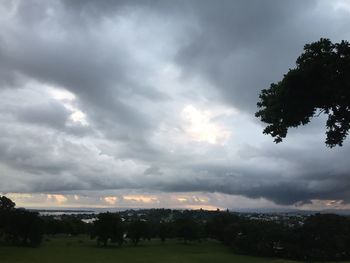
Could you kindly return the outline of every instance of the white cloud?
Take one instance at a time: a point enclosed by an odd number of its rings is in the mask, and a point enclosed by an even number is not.
[[[183,109],[182,113],[185,125],[184,124],[184,129],[187,134],[194,140],[200,142],[206,142],[212,144],[222,144],[231,137],[231,131],[222,127],[218,124],[214,123],[212,119],[216,117],[209,110],[203,111],[199,110],[192,105],[188,105]]]

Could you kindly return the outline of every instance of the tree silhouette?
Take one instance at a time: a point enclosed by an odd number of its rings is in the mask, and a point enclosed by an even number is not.
[[[161,241],[163,245],[166,240],[166,239],[171,238],[173,235],[174,230],[173,229],[173,224],[170,222],[160,222],[159,227],[158,234]]]
[[[185,217],[187,218],[180,218],[175,221],[175,226],[177,230],[177,236],[182,239],[183,239],[184,242],[190,241],[199,240],[199,223],[194,220],[194,219],[190,217]]]
[[[110,213],[106,212],[108,213],[100,213],[98,216],[98,220],[94,221],[93,230],[92,228],[91,238],[93,238],[97,237],[97,241],[99,245],[102,241],[103,246],[107,247],[109,241],[112,243],[116,243],[120,246],[123,242],[123,236],[124,232],[123,228],[122,221],[119,215],[115,213]]]
[[[9,210],[14,209],[14,208],[16,204],[10,199],[5,196],[1,196],[0,199],[0,209],[1,211],[5,210]]]
[[[149,227],[146,221],[136,220],[130,223],[128,227],[128,238],[130,238],[133,244],[136,246],[142,238],[144,239],[149,238]]]
[[[9,219],[7,224],[5,227],[5,231],[7,238],[8,242],[15,245],[21,245],[25,246],[27,245],[34,246],[38,246],[42,241],[43,227],[43,223],[38,213],[28,211],[24,209],[16,209],[9,212]]]
[[[333,147],[337,145],[342,146],[343,142],[347,136],[350,128],[350,44],[346,41],[342,41],[334,44],[328,39],[322,38],[318,41],[304,46],[304,52],[298,58],[296,62],[296,68],[290,69],[288,73],[284,75],[283,79],[277,83],[272,83],[269,89],[262,90],[259,96],[260,100],[257,104],[259,110],[255,115],[268,125],[262,133],[271,135],[276,143],[281,142],[286,136],[289,128],[307,124],[313,117],[318,116],[322,113],[328,115],[328,119],[326,123],[326,146]]]
[[[333,214],[318,214],[309,217],[305,223],[300,234],[301,238],[299,243],[303,249],[305,257],[309,260],[344,260],[349,259],[350,253],[350,220],[345,217]]]
[[[43,228],[42,230],[43,223],[38,213],[33,212],[22,209],[15,209],[15,203],[11,200],[4,196],[0,196],[0,242],[2,238],[7,244],[17,245],[32,246],[36,246],[40,244],[42,240]]]

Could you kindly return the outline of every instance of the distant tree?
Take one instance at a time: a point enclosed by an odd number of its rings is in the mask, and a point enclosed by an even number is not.
[[[317,214],[319,215],[310,216],[300,230],[300,238],[299,243],[303,252],[304,258],[308,260],[348,260],[350,257],[350,220],[349,218],[333,214]]]
[[[158,234],[160,239],[163,244],[166,240],[167,239],[173,237],[174,234],[173,225],[171,222],[161,222],[159,226],[159,232]]]
[[[14,209],[14,208],[16,204],[10,199],[5,196],[1,196],[0,199],[0,211],[9,210]]]
[[[128,226],[128,235],[127,233],[128,238],[130,238],[132,242],[135,246],[139,243],[141,239],[149,239],[149,227],[147,223],[147,222],[139,220],[133,220]]]
[[[42,216],[44,228],[44,233],[48,235],[55,235],[61,233],[65,233],[62,221],[60,220],[58,220],[51,216],[44,216],[43,218]]]
[[[9,220],[9,214],[10,210],[14,209],[15,205],[15,203],[11,201],[11,200],[4,196],[0,196],[0,241],[4,238],[5,234],[5,228],[8,224]]]
[[[177,236],[182,239],[184,240],[184,242],[190,241],[199,240],[200,236],[199,235],[200,231],[200,227],[199,223],[194,220],[194,219],[190,217],[185,217],[187,218],[182,218],[178,219],[175,221],[175,225],[177,232]]]
[[[230,244],[232,240],[231,241],[232,238],[228,233],[227,229],[233,230],[233,225],[238,225],[241,220],[239,217],[230,213],[219,213],[209,221],[207,222],[206,227],[207,233],[209,237],[217,239],[225,243],[226,244]]]
[[[292,69],[285,75],[281,81],[271,84],[270,88],[262,90],[260,96],[260,100],[257,105],[260,109],[255,115],[268,125],[262,133],[271,135],[276,143],[281,142],[286,136],[289,128],[307,124],[313,117],[318,116],[322,113],[329,115],[326,124],[326,146],[333,147],[337,145],[342,146],[343,142],[347,136],[350,128],[350,44],[346,41],[342,41],[334,44],[328,39],[321,39],[319,41],[305,45],[304,52],[298,58],[296,62],[296,68]]]
[[[233,230],[229,228],[226,231],[234,234],[233,239],[230,245],[234,248],[236,252],[253,255],[262,256],[275,256],[282,252],[280,249],[284,249],[284,245],[288,236],[288,228],[282,225],[275,222],[266,221],[244,220],[239,227],[235,226]],[[237,232],[237,228],[239,229]]]
[[[62,217],[61,222],[63,223],[64,227],[64,232],[74,236],[80,234],[82,234],[87,233],[88,225],[89,224],[85,223],[80,219],[73,216],[68,215]]]
[[[8,234],[10,240],[13,244],[26,245],[36,246],[40,244],[42,240],[43,228],[43,224],[41,219],[38,213],[25,210],[26,209],[16,209],[11,212],[10,220],[7,231],[7,236]]]
[[[7,238],[7,234],[6,231],[8,230],[8,226],[11,220],[10,216],[12,211],[15,209],[15,203],[11,200],[5,196],[0,196],[0,241],[1,241],[5,238]]]
[[[82,218],[78,215],[63,215],[58,219],[57,219],[52,216],[42,216],[43,223],[44,229],[44,233],[50,235],[63,234],[72,235],[87,234],[91,233],[91,230],[92,224],[86,223],[81,220]]]
[[[124,241],[123,237],[124,233],[123,223],[120,217],[117,213],[110,213],[100,213],[98,216],[98,220],[94,221],[91,236],[92,239],[97,238],[98,246],[101,242],[105,248],[110,240],[111,243],[117,243],[120,247]]]
[[[36,246],[40,244],[42,240],[43,231],[43,224],[41,219],[38,213],[33,212],[22,209],[14,209],[12,205],[10,206],[6,206],[6,209],[0,212],[0,235],[6,243],[13,245],[21,245],[25,246],[29,245],[32,246]]]

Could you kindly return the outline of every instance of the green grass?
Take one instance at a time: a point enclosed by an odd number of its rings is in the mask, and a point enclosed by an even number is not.
[[[163,245],[158,240],[148,241],[144,241],[137,247],[128,244],[120,248],[113,247],[107,248],[100,248],[96,247],[96,243],[85,237],[67,237],[63,238],[51,238],[50,241],[45,241],[39,248],[7,247],[0,247],[0,263],[24,262],[29,263],[33,262],[38,263],[53,263],[57,262],[64,263],[84,263],[95,262],[102,263],[117,262],[126,263],[130,262],[137,263],[193,263],[197,262],[204,263],[208,262],[213,263],[245,262],[253,263],[276,262],[274,263],[293,262],[288,260],[260,258],[237,255],[219,243],[214,241],[208,241],[200,243],[185,244],[174,240],[167,242]]]

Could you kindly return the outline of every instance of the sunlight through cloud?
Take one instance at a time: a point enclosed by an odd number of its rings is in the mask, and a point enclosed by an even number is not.
[[[59,101],[63,104],[65,108],[71,112],[70,117],[70,118],[74,123],[78,123],[83,126],[89,126],[89,124],[86,117],[86,114],[79,109],[76,104],[76,96],[72,93],[66,90],[52,87],[49,87],[50,94],[51,94],[53,98]]]
[[[117,197],[113,196],[106,196],[108,197],[104,197],[104,201],[109,204],[111,205],[115,205],[117,203],[118,199]]]
[[[202,111],[198,109],[192,105],[187,105],[182,112],[182,116],[184,120],[185,124],[185,131],[194,141],[201,142],[206,142],[210,144],[221,144],[228,140],[231,136],[231,132],[223,127],[213,122],[212,119],[213,117],[211,111]]]
[[[59,194],[48,194],[47,197],[48,200],[53,201],[58,204],[62,204],[66,202],[67,202],[68,199],[63,195]]]

